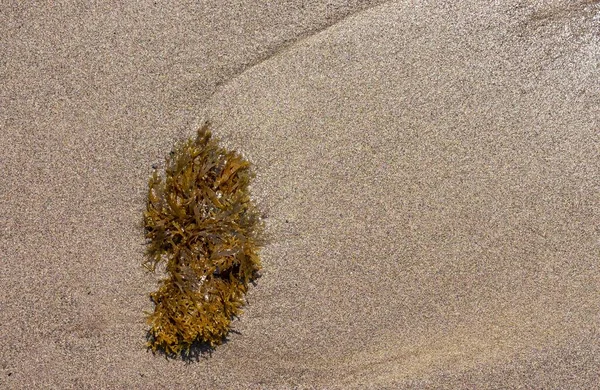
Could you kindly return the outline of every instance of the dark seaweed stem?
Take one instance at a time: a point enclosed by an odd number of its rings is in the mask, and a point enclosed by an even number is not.
[[[199,343],[213,347],[221,343],[229,331],[232,318],[240,315],[248,285],[256,276],[261,267],[258,252],[260,247],[262,228],[258,211],[250,199],[248,186],[253,175],[248,162],[237,153],[221,148],[213,138],[207,124],[198,130],[197,138],[177,146],[167,159],[164,176],[155,172],[149,181],[147,208],[144,214],[144,222],[148,244],[144,265],[153,272],[158,264],[164,263],[167,274],[158,291],[149,294],[156,306],[154,312],[149,314],[147,319],[149,326],[148,345],[155,353],[158,349],[168,355],[188,353],[191,346]]]

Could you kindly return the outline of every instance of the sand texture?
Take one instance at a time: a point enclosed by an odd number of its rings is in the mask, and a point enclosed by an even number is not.
[[[160,1],[111,3],[79,6],[49,2],[35,6],[4,2],[0,6],[0,291],[0,389],[171,388],[226,389],[600,389],[600,87],[600,1],[297,1],[244,2],[203,1],[175,6]],[[147,294],[156,288],[157,278],[142,269],[144,242],[141,220],[149,176],[176,141],[190,137],[204,120],[211,120],[214,134],[254,163],[257,176],[251,191],[264,213],[270,243],[261,251],[264,270],[227,342],[197,362],[169,361],[145,351],[144,311],[153,309]]]

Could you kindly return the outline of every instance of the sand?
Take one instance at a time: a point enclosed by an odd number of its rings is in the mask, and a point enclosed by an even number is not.
[[[598,388],[600,369],[600,1],[555,1],[457,2],[423,1],[371,2],[301,1],[223,4],[216,1],[172,6],[164,2],[82,5],[0,5],[0,124],[0,250],[2,270],[0,274],[0,388],[27,388],[384,389]],[[148,176],[176,141],[190,137],[205,119],[227,147],[237,149],[254,163],[257,177],[251,189],[266,218],[269,240],[262,252],[264,270],[227,342],[197,362],[169,361],[145,351],[144,311],[153,309],[146,294],[156,288],[157,278],[142,269],[144,239],[140,224]]]

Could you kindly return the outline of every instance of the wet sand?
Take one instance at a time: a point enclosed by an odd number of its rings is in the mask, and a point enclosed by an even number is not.
[[[123,7],[103,6],[31,8],[1,5],[1,112],[0,245],[0,301],[5,320],[0,323],[0,388],[160,388],[307,389],[352,388],[393,389],[594,388],[600,381],[600,301],[600,3],[596,1],[511,1],[492,6],[478,2],[297,2],[259,6],[248,3],[170,6],[156,1]],[[142,269],[144,241],[140,224],[148,176],[176,141],[190,137],[204,120],[211,120],[215,135],[253,161],[257,175],[251,191],[265,214],[270,243],[261,252],[264,269],[228,341],[198,362],[167,361],[146,351],[143,311],[153,309],[146,293],[156,288],[157,278]]]

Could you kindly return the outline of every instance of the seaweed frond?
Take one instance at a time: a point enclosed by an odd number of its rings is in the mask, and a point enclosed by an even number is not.
[[[179,144],[167,158],[164,176],[155,172],[149,181],[147,208],[144,214],[144,225],[148,242],[144,266],[153,272],[162,263],[167,273],[158,290],[149,295],[156,306],[146,319],[150,327],[147,346],[154,352],[160,350],[168,356],[189,352],[191,346],[200,343],[213,347],[221,343],[229,332],[232,318],[240,315],[248,285],[256,276],[261,267],[258,253],[260,246],[262,230],[260,214],[250,199],[248,187],[253,175],[249,163],[239,154],[220,147],[206,124],[198,132],[196,139]]]

